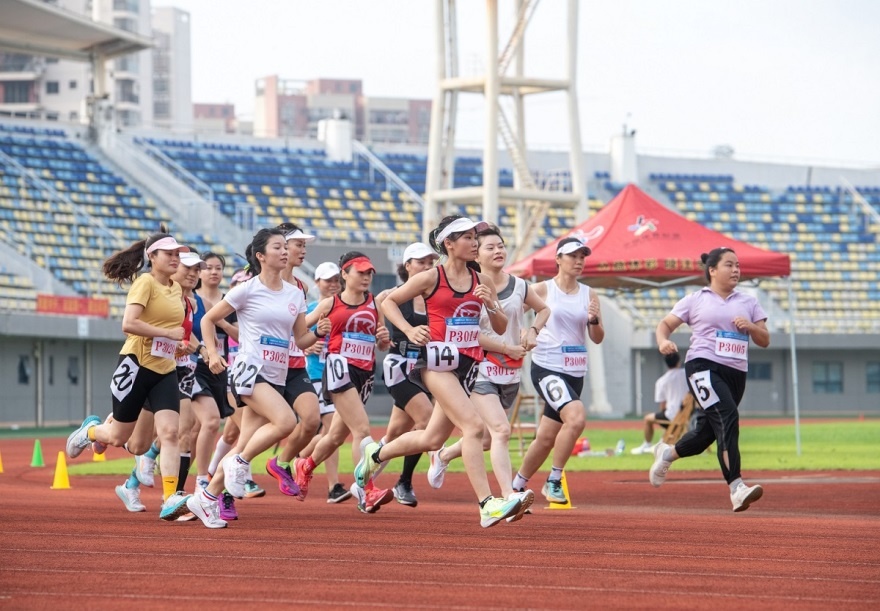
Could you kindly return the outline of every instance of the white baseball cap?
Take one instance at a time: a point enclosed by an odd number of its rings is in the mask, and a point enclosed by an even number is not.
[[[402,261],[405,263],[412,259],[420,259],[429,256],[431,256],[438,260],[439,255],[428,246],[421,242],[409,244],[404,251]]]
[[[453,233],[465,232],[474,229],[481,231],[490,225],[484,221],[474,221],[468,218],[462,217],[451,222],[439,232],[435,239],[438,245]]]
[[[309,234],[304,233],[301,229],[297,229],[291,232],[290,232],[285,235],[285,240],[288,241],[294,239],[299,239],[304,241],[308,243],[314,241],[316,238],[316,236]]]
[[[586,256],[591,255],[592,250],[578,238],[573,237],[562,239],[557,247],[556,255],[560,255],[571,254],[583,249]]]
[[[182,252],[179,257],[181,264],[187,267],[191,267],[198,266],[200,270],[206,268],[207,266],[206,262],[200,258],[198,254],[191,252]]]
[[[340,275],[340,269],[335,263],[329,262],[324,262],[315,267],[314,280],[328,280]]]

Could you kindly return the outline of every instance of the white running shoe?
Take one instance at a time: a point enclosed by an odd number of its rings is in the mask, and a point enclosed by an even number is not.
[[[237,455],[229,455],[222,462],[224,473],[224,484],[228,492],[233,496],[239,499],[244,498],[246,492],[245,487],[249,473],[249,465],[241,463],[238,459]]]
[[[198,492],[187,499],[186,505],[190,512],[201,520],[207,528],[213,529],[226,528],[227,522],[219,518],[219,502],[208,499],[202,492]]]
[[[124,485],[120,485],[115,487],[116,494],[122,501],[129,512],[142,512],[146,511],[146,507],[140,500],[140,488],[128,488]]]
[[[632,449],[631,452],[632,455],[638,455],[650,453],[652,449],[651,443],[644,442],[644,443],[637,447]]]
[[[514,522],[520,520],[527,512],[531,513],[528,508],[533,504],[535,496],[532,490],[527,489],[520,492],[513,492],[508,498],[508,500],[518,500],[522,503],[517,513],[506,518],[507,523]]]
[[[135,473],[138,480],[143,486],[154,488],[154,476],[156,465],[155,459],[150,458],[145,455],[136,455],[135,458],[136,466]]]
[[[649,471],[649,479],[651,484],[655,487],[659,487],[664,483],[671,461],[664,460],[663,456],[666,449],[671,448],[669,444],[661,442],[655,446],[653,451],[655,459]]]
[[[438,489],[442,487],[448,465],[448,463],[444,462],[440,457],[443,447],[437,451],[432,451],[428,452],[430,464],[427,474],[428,483],[433,488]]]
[[[745,483],[741,483],[731,495],[731,499],[734,512],[741,512],[747,510],[752,503],[760,499],[763,494],[763,490],[761,486],[757,485],[749,487]]]

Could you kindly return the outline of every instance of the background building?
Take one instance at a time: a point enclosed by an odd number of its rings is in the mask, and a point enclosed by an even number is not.
[[[152,26],[155,46],[152,51],[153,67],[153,122],[155,126],[175,130],[190,131],[193,127],[193,109],[191,89],[191,60],[190,56],[191,42],[189,13],[173,7],[159,7],[152,11]]]

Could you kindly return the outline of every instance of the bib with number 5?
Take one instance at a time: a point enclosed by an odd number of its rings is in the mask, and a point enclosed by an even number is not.
[[[232,376],[233,386],[236,393],[240,396],[252,396],[257,376],[262,367],[263,363],[249,356],[240,356],[234,363]]]
[[[327,375],[327,390],[332,392],[338,390],[351,382],[347,359],[338,354],[328,354],[325,366],[325,370]]]
[[[459,350],[456,344],[448,342],[438,342],[429,342],[426,346],[426,355],[427,369],[431,371],[445,372],[456,370],[459,364]]]
[[[711,381],[711,370],[704,370],[692,374],[689,379],[693,388],[696,393],[696,397],[701,407],[706,409],[718,403],[720,400],[713,387]]]
[[[554,375],[549,375],[539,381],[539,386],[542,392],[544,398],[551,408],[558,411],[563,405],[573,400],[568,387],[564,380],[558,376]]]

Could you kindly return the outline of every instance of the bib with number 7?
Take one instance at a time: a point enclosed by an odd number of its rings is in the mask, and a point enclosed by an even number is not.
[[[706,409],[718,403],[720,400],[711,383],[711,370],[704,370],[696,372],[689,377],[693,390],[696,392],[696,397],[701,407]]]

